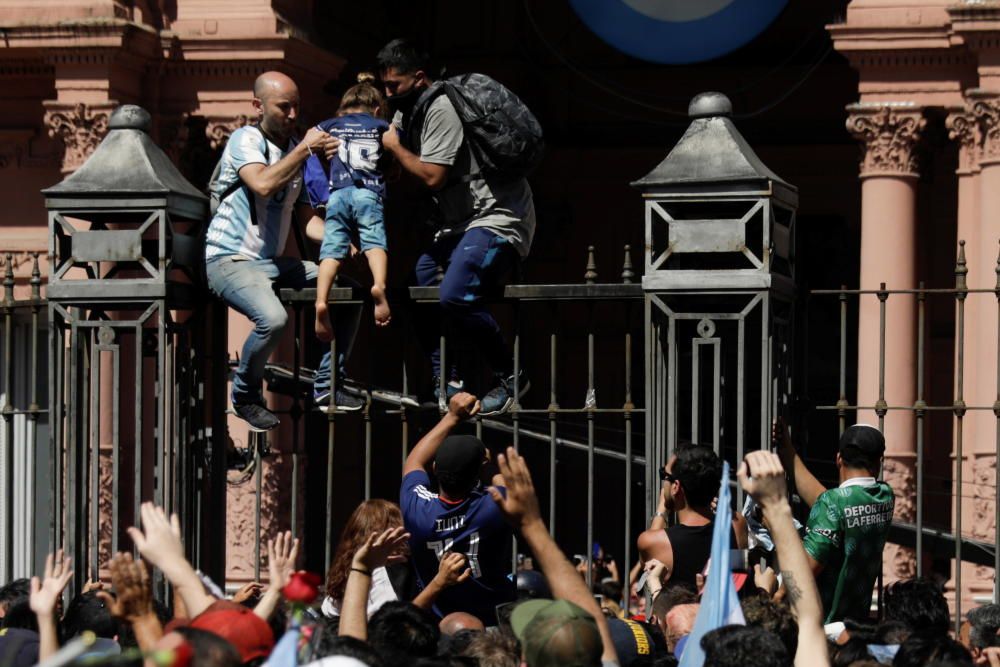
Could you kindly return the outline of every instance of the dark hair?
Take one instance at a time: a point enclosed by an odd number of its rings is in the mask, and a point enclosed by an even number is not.
[[[830,652],[832,667],[849,667],[860,661],[870,660],[872,657],[868,651],[868,642],[861,638],[853,637],[840,646],[834,643],[828,644]]]
[[[242,664],[240,654],[232,644],[215,633],[200,629],[185,626],[178,628],[174,631],[183,636],[193,650],[192,664],[201,667],[238,667]]]
[[[685,583],[677,583],[664,586],[654,599],[652,604],[651,615],[660,620],[664,619],[669,611],[676,606],[686,604],[693,604],[698,602],[699,598],[694,588]]]
[[[717,495],[720,483],[722,471],[722,462],[716,454],[710,447],[703,445],[692,445],[677,450],[675,459],[671,472],[678,480],[683,488],[688,505],[695,507],[707,507]]]
[[[597,582],[594,586],[594,593],[603,595],[607,599],[615,601],[619,601],[622,599],[623,591],[623,586],[621,582],[612,580]]]
[[[925,578],[913,578],[895,582],[886,587],[884,594],[885,619],[898,621],[907,626],[911,633],[926,633],[947,635],[950,625],[950,612],[941,588],[937,583]]]
[[[8,606],[4,617],[0,620],[3,628],[18,628],[38,632],[38,627],[36,615],[31,609],[28,599],[22,599]]]
[[[369,642],[382,659],[386,667],[411,667],[414,658],[435,656],[440,635],[436,618],[429,612],[404,601],[393,601],[383,605],[369,620]]]
[[[791,667],[792,661],[784,645],[777,636],[760,627],[755,626],[727,625],[709,632],[702,637],[701,646],[705,653],[704,667],[743,667],[747,665],[758,667]]]
[[[876,476],[880,467],[880,463],[878,459],[874,459],[864,453],[856,447],[846,447],[839,450],[839,455],[844,466],[848,468],[867,470]]]
[[[411,74],[423,70],[429,77],[433,78],[431,70],[431,61],[427,51],[406,39],[394,39],[388,43],[378,52],[376,59],[379,69],[384,72],[391,68],[400,74]]]
[[[30,584],[27,578],[16,579],[0,587],[0,608],[5,610],[14,604],[21,601],[28,600],[30,593]],[[4,627],[2,617],[0,617],[0,627]]]
[[[350,636],[338,636],[337,629],[339,622],[339,616],[332,619],[325,618],[318,623],[315,632],[317,636],[313,644],[312,662],[331,656],[345,656],[354,658],[371,667],[381,667],[382,663],[377,653],[368,643]]]
[[[517,641],[510,633],[502,632],[477,632],[470,640],[466,647],[457,653],[462,656],[470,657],[476,659],[480,667],[517,667],[520,663],[520,653]]]
[[[776,635],[781,641],[787,650],[790,656],[795,656],[797,648],[798,628],[797,623],[787,604],[777,603],[764,596],[756,596],[745,599],[741,605],[747,626],[760,627]]]
[[[893,666],[906,667],[922,667],[936,661],[957,663],[971,665],[972,661],[970,652],[957,641],[945,635],[927,634],[913,634],[901,645],[893,661]]]
[[[967,619],[970,625],[969,640],[971,646],[980,649],[1000,645],[997,634],[1000,629],[1000,605],[994,604],[987,604],[971,610],[967,613]]]
[[[76,596],[68,604],[62,623],[62,636],[64,641],[77,636],[85,631],[91,631],[99,637],[113,639],[118,635],[120,630],[118,621],[112,617],[103,600],[97,595],[97,591],[90,591]]]

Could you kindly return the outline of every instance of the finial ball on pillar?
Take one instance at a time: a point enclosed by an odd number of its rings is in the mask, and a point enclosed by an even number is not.
[[[693,98],[689,105],[688,111],[689,117],[693,119],[709,117],[728,117],[732,115],[732,104],[728,97],[721,93],[717,92],[705,92],[697,95]]]
[[[139,106],[127,104],[117,107],[112,113],[109,120],[109,130],[126,129],[140,130],[149,134],[151,127],[151,115],[146,110]]]

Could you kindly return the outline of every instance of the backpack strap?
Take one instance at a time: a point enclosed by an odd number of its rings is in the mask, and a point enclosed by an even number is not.
[[[251,224],[256,226],[257,224],[254,194],[241,178],[237,169],[236,176],[236,180],[228,186],[219,196],[217,201],[220,204],[226,199],[237,191],[242,188],[246,194],[249,205],[251,217]],[[258,124],[246,126],[256,128],[260,132],[263,143],[263,147],[262,151],[265,159],[265,164],[269,164],[269,144]]]
[[[237,182],[233,184],[235,186],[233,192],[237,188],[242,187],[248,202],[252,227],[258,225],[255,196],[253,192],[239,176],[238,170],[237,173]],[[261,138],[263,142],[263,154],[265,161],[265,166],[269,166],[269,143],[259,124],[254,124],[248,127],[253,127],[261,134]]]

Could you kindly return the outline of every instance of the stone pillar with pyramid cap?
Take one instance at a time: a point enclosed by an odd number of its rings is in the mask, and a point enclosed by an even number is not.
[[[732,464],[742,459],[744,452],[768,447],[771,419],[788,408],[792,390],[793,305],[795,294],[794,237],[798,190],[768,169],[743,138],[731,119],[732,105],[724,95],[710,92],[697,95],[689,105],[690,126],[665,159],[648,174],[632,184],[641,191],[645,202],[645,269],[643,279],[646,324],[647,468],[648,508],[655,507],[659,470],[680,439],[711,446]]]

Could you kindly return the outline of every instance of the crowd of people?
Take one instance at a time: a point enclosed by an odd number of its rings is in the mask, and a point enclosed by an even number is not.
[[[682,444],[664,467],[658,511],[638,540],[640,558],[622,582],[613,560],[598,549],[573,564],[549,534],[525,459],[512,447],[495,457],[479,439],[459,432],[481,409],[481,402],[467,392],[453,395],[446,414],[413,448],[403,466],[399,503],[378,499],[362,502],[349,517],[325,579],[296,570],[300,543],[288,531],[267,542],[268,584],[250,583],[228,598],[185,559],[178,519],[150,503],[141,506],[141,525],[127,530],[140,558],[120,552],[106,564],[109,582],[89,582],[63,608],[64,592],[73,575],[71,561],[60,551],[49,556],[42,576],[0,586],[0,665],[134,663],[215,667],[312,663],[326,667],[480,666],[493,667],[691,665],[726,666],[913,666],[1000,665],[1000,605],[986,605],[969,611],[961,633],[953,637],[950,610],[940,585],[925,579],[900,580],[886,587],[881,615],[873,610],[872,596],[893,503],[892,491],[876,478],[885,445],[879,430],[860,424],[844,431],[837,456],[841,484],[828,491],[808,472],[780,422],[774,429],[775,451],[751,451],[739,465],[735,479],[748,498],[743,509],[729,507],[728,480],[721,461],[709,447]],[[739,592],[735,609],[722,609],[712,585],[712,560],[722,558],[714,579]],[[788,496],[789,480],[812,509],[805,527],[796,524]],[[513,535],[530,555],[514,575],[504,553]],[[719,544],[739,546],[748,557],[729,570]],[[157,571],[170,585],[172,600],[157,600],[152,581]]]

